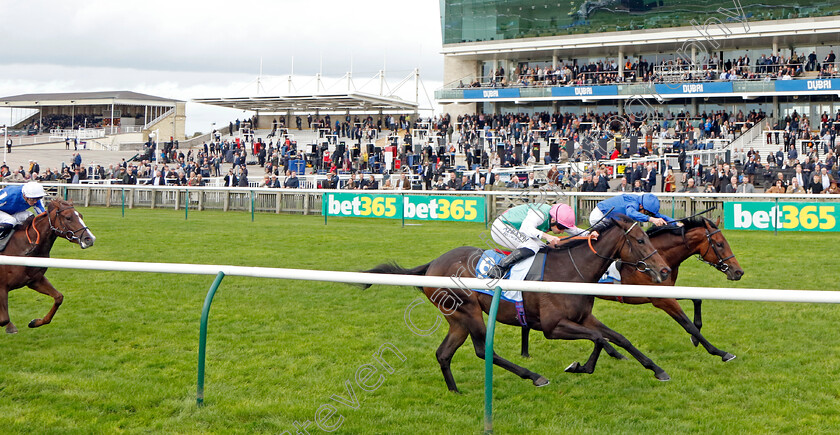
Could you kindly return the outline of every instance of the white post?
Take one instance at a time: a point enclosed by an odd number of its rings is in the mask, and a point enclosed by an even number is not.
[[[379,96],[384,95],[384,82],[385,78],[384,74],[384,70],[380,70],[379,72],[380,82],[380,89]]]
[[[7,160],[6,159],[6,154],[8,139],[8,125],[4,125],[4,139],[3,146],[4,154],[3,163],[5,164]]]
[[[111,124],[110,122],[111,133],[113,136],[114,132],[114,103],[112,100],[111,111]]]
[[[415,68],[414,70],[415,84],[415,103],[419,105],[419,91],[420,81],[419,68]]]

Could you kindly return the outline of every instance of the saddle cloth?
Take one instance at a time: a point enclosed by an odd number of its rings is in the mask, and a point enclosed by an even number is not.
[[[3,252],[7,244],[11,239],[12,235],[14,234],[16,230],[12,229],[7,236],[1,239],[0,240],[0,252]]]
[[[516,263],[506,274],[503,278],[513,280],[532,280],[539,281],[543,280],[546,256],[543,249],[535,255]],[[493,250],[485,250],[482,255],[476,266],[475,275],[478,278],[489,278],[487,274],[489,270],[504,258],[506,254]],[[501,297],[503,301],[514,303],[517,311],[517,318],[522,326],[526,326],[526,322],[523,303],[522,292],[518,291],[503,291]],[[486,288],[472,290],[493,296],[494,291]]]

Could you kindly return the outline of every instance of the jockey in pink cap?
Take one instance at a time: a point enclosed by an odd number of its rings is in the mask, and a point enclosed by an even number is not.
[[[492,240],[513,251],[489,271],[488,275],[492,278],[501,278],[512,265],[521,260],[535,255],[542,247],[549,246],[556,247],[562,243],[560,238],[547,232],[560,233],[564,232],[573,236],[585,236],[590,234],[576,227],[574,213],[569,205],[561,203],[552,206],[547,204],[525,204],[511,208],[495,219],[491,228]],[[591,237],[598,238],[597,232],[593,232]]]

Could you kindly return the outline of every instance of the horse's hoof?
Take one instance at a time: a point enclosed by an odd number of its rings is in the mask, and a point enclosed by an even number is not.
[[[699,340],[698,340],[693,336],[691,336],[690,339],[692,344],[696,347],[699,345]]]
[[[580,364],[577,362],[575,362],[571,364],[563,371],[573,373],[578,373],[580,368]]]
[[[540,387],[548,385],[550,383],[548,379],[547,380],[544,376],[540,376],[539,378],[533,381],[533,383],[536,387]]]
[[[38,326],[37,324],[39,320],[40,319],[33,319],[28,325],[29,328],[35,328]]]
[[[6,333],[9,334],[16,334],[18,333],[18,329],[12,325],[8,325],[5,329]]]
[[[727,352],[726,354],[722,356],[722,361],[724,362],[728,362],[736,358],[736,357],[737,356]]]
[[[526,353],[525,354],[521,354],[522,357],[525,358],[530,358],[530,355]]]
[[[665,372],[664,371],[662,372],[655,375],[655,376],[658,380],[663,381],[670,381],[671,377]]]
[[[455,389],[451,389],[449,390],[450,392],[451,393],[459,395],[463,395],[462,394],[457,388]]]

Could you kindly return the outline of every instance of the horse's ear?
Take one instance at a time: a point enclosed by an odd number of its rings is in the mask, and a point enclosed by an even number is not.
[[[715,226],[718,227],[720,227],[720,224],[721,218],[722,217],[718,216],[715,222]]]

